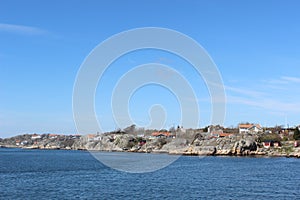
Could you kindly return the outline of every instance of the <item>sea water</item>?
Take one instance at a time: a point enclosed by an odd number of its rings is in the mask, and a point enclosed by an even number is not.
[[[0,199],[300,199],[300,159],[290,158],[265,158],[243,157],[199,157],[181,156],[173,162],[161,169],[145,173],[130,173],[112,168],[103,164],[87,151],[47,150],[0,149]],[[116,165],[115,155],[122,156],[123,161],[137,155],[132,153],[101,152],[107,161],[111,157]],[[137,154],[142,159],[153,159],[153,154]],[[156,154],[164,159],[170,155]],[[120,159],[120,165],[124,162]]]

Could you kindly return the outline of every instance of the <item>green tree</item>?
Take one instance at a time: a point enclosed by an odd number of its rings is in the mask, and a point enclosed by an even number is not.
[[[294,134],[293,138],[296,140],[300,140],[300,132],[298,127],[294,130]]]
[[[281,139],[278,134],[274,133],[270,134],[264,134],[260,135],[260,137],[258,139],[259,142],[270,141],[277,141],[277,142],[281,141]]]
[[[207,126],[203,128],[203,132],[208,132],[208,130],[209,126]]]

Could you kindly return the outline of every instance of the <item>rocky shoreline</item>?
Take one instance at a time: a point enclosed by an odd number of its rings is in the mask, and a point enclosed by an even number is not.
[[[272,157],[291,157],[300,158],[300,147],[294,147],[294,141],[282,141],[277,145],[266,147],[264,141],[261,141],[262,135],[256,134],[236,134],[223,137],[212,137],[203,133],[186,134],[178,133],[174,136],[170,137],[161,137],[138,136],[133,134],[122,132],[110,132],[112,133],[98,134],[93,136],[89,135],[79,136],[81,135],[67,135],[44,134],[40,135],[34,134],[26,134],[4,139],[0,139],[0,147],[5,148],[43,149],[85,150],[115,152],[128,152],[151,153],[163,153],[179,155],[200,156],[249,156]]]

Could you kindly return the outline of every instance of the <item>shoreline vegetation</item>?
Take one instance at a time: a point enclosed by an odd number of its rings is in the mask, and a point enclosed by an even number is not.
[[[241,132],[241,128],[237,129],[227,129],[220,126],[211,126],[200,129],[183,129],[182,127],[172,128],[169,130],[146,130],[142,128],[137,128],[133,125],[124,129],[100,134],[74,135],[42,134],[25,134],[3,139],[0,138],[0,147],[5,148],[42,149],[84,150],[93,151],[120,152],[158,153],[165,153],[174,155],[217,156],[245,156],[278,157],[291,157],[300,158],[300,148],[298,144],[300,143],[295,136],[299,130],[297,126],[294,130],[277,129],[259,130]]]

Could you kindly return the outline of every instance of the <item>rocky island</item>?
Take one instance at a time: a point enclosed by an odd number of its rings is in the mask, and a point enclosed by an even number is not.
[[[241,131],[242,127],[240,124],[239,129],[228,129],[218,126],[210,126],[203,129],[184,129],[180,127],[167,130],[145,130],[141,128],[137,128],[133,125],[122,130],[104,133],[81,135],[36,134],[24,134],[9,138],[0,139],[0,147],[5,148],[49,149],[84,150],[107,151],[130,152],[153,153],[163,153],[183,155],[193,155],[230,156],[275,156],[296,157],[300,158],[300,147],[298,147],[298,141],[294,139],[294,134],[299,131],[298,126],[292,135],[288,130],[280,130],[278,133],[273,130],[255,131],[257,127],[253,123],[247,126],[255,129],[252,131]]]

